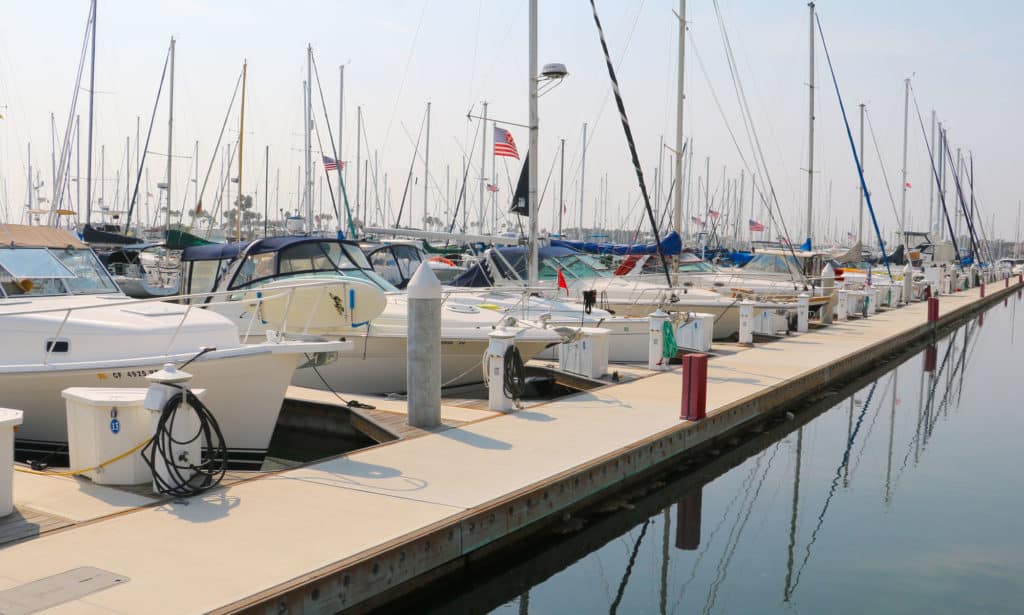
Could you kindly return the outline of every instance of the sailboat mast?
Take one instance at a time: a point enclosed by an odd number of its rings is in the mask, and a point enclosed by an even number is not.
[[[583,123],[582,157],[580,181],[580,202],[579,225],[580,240],[586,239],[583,235],[583,223],[584,205],[585,183],[586,156],[587,148],[587,123]]]
[[[357,148],[356,171],[356,205],[357,217],[361,217],[364,221],[368,219],[365,206],[360,210],[361,194],[361,183],[360,179],[361,169],[361,151],[362,129],[362,119],[361,106],[357,106]],[[362,216],[358,214],[362,210]]]
[[[90,224],[91,220],[92,190],[92,167],[94,103],[96,36],[97,6],[97,0],[92,1],[92,22],[90,52],[90,72],[87,144],[86,215],[86,225]]]
[[[904,123],[903,132],[902,173],[902,188],[900,212],[900,219],[898,222],[901,227],[901,239],[905,244],[906,219],[905,214],[908,185],[907,178],[908,125],[909,109],[910,78],[905,78],[905,85]]]
[[[808,2],[809,12],[809,44],[809,92],[808,137],[809,141],[808,152],[808,171],[807,198],[806,237],[811,240],[813,232],[813,186],[814,164],[814,99],[815,79],[814,60],[815,40],[814,33],[815,11],[815,2]]]
[[[858,222],[857,241],[862,243],[863,239],[864,205],[865,190],[863,186],[861,186],[859,192]],[[860,114],[859,119],[859,147],[861,154],[863,159],[864,145],[864,117],[866,104],[860,102],[859,107]]]
[[[307,45],[307,71],[305,108],[306,124],[304,130],[306,137],[305,164],[305,186],[304,190],[306,205],[306,228],[308,233],[313,230],[313,215],[312,172],[311,145],[311,132],[313,120],[312,101],[312,46]]]
[[[565,159],[565,139],[562,137],[560,145],[560,161],[559,200],[558,223],[558,232],[560,236],[562,233],[563,218],[564,206],[564,171],[565,167],[564,163]]]
[[[351,209],[347,205],[347,195],[345,195],[343,185],[343,175],[344,167],[342,151],[343,123],[344,99],[344,65],[339,65],[339,92],[338,141],[336,155],[338,190],[338,194],[342,196],[346,201],[346,210],[348,218],[349,231],[353,231],[355,227],[353,222]],[[339,219],[338,224],[340,229],[341,222]]]
[[[678,39],[677,96],[674,172],[676,184],[673,196],[674,209],[673,214],[673,229],[681,238],[682,234],[682,201],[683,129],[684,107],[685,94],[684,89],[686,10],[686,0],[680,0]],[[678,278],[679,260],[678,256],[673,256],[673,285],[678,285]]]
[[[174,68],[175,56],[175,40],[172,36],[170,44],[170,68],[169,91],[168,140],[166,171],[166,206],[167,210],[166,217],[165,232],[169,232],[170,228],[172,196],[172,171],[173,149],[173,130],[174,76],[175,72]]]
[[[428,100],[426,111],[426,123],[425,146],[424,168],[423,205],[424,210],[423,219],[425,220],[428,214],[428,198],[429,176],[430,131],[431,104]],[[410,206],[410,222],[414,221],[412,214],[412,209]],[[414,227],[414,224],[410,224],[410,227]]]
[[[245,100],[247,73],[247,61],[243,60],[241,100],[240,107],[239,137],[238,158],[238,182],[239,186],[238,195],[238,203],[236,223],[236,239],[241,242],[241,223],[243,212],[243,155]]]
[[[483,113],[481,121],[481,158],[479,190],[479,199],[480,205],[477,231],[483,233],[483,226],[485,207],[486,158],[488,139],[487,131],[488,113],[488,101],[482,101]]]

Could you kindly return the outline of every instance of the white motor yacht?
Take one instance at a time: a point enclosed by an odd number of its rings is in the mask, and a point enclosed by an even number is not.
[[[259,319],[251,326],[253,313],[260,308],[261,295],[280,282],[313,280],[375,286],[385,292],[386,303],[379,317],[345,333],[355,345],[355,351],[324,367],[297,369],[293,381],[297,385],[352,393],[381,394],[405,392],[406,386],[406,356],[408,329],[408,307],[406,295],[375,273],[357,243],[326,237],[304,236],[266,237],[249,243],[231,243],[187,248],[182,255],[184,289],[188,292],[223,291],[234,301],[209,302],[210,308],[238,322],[244,331],[257,338],[263,333]],[[482,364],[491,331],[501,322],[508,322],[503,313],[457,302],[446,302],[442,312],[442,385],[446,387],[483,382]],[[517,326],[516,345],[524,361],[528,361],[549,346],[560,343],[563,338],[551,328]]]
[[[146,376],[169,362],[179,364],[195,358],[188,371],[194,374],[192,386],[208,390],[205,401],[221,425],[232,465],[257,467],[266,453],[291,376],[300,363],[323,360],[348,346],[339,342],[285,341],[242,344],[235,324],[221,315],[180,305],[132,299],[123,294],[90,248],[65,230],[47,227],[0,224],[0,335],[4,341],[4,351],[0,357],[0,406],[24,410],[24,422],[17,433],[16,448],[22,458],[38,458],[67,450],[66,408],[60,392],[69,387],[147,387]],[[126,449],[139,443],[126,443]]]

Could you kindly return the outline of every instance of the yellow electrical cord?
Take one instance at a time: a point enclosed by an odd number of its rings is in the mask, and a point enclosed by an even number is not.
[[[131,449],[115,457],[88,468],[82,469],[57,472],[45,471],[39,471],[28,468],[18,467],[14,467],[15,471],[37,475],[63,477],[74,476],[86,473],[95,470],[101,469],[106,466],[114,463],[131,455],[144,447],[151,442],[152,438],[148,438]]]

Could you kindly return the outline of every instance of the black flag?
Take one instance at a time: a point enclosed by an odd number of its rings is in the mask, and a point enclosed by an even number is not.
[[[515,213],[521,216],[529,216],[528,190],[529,188],[529,151],[523,159],[522,168],[513,197],[512,204],[509,213]]]

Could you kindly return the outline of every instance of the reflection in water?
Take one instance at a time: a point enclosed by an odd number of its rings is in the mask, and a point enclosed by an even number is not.
[[[583,530],[542,537],[530,550],[414,598],[416,611],[526,613],[600,612],[637,613],[828,612],[1015,611],[1024,592],[1024,536],[1017,518],[1024,483],[1017,471],[1017,436],[1024,425],[1013,391],[1015,363],[1007,360],[1013,350],[1018,297],[1007,310],[999,307],[964,326],[916,354],[903,356],[839,390],[826,391],[796,412],[792,420],[774,423],[721,455],[688,464],[650,484],[650,491],[630,499],[630,509],[588,516]]]

